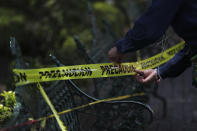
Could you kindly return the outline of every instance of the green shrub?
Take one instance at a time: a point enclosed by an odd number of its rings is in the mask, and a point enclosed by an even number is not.
[[[12,114],[14,106],[16,105],[16,101],[15,94],[13,91],[8,91],[8,92],[6,91],[2,91],[4,92],[0,94],[0,95],[2,98],[2,100],[0,102],[0,123],[4,122],[10,118]]]

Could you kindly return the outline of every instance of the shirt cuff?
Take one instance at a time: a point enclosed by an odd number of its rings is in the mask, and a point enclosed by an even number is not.
[[[158,67],[155,69],[159,78],[159,79],[163,79],[160,72],[159,67]]]
[[[125,52],[124,51],[123,44],[124,46],[126,42],[124,38],[121,39],[116,42],[116,45],[117,49],[120,54],[124,54]]]

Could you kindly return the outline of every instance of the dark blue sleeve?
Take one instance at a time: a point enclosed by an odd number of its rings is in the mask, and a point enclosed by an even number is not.
[[[135,51],[144,47],[155,42],[156,41],[163,35],[165,31],[171,23],[181,5],[182,5],[183,0],[153,0],[152,3],[152,4],[143,16],[142,16],[136,21],[133,29],[128,31],[125,37],[120,40],[116,43],[116,46],[117,48],[120,53],[125,53],[131,51]]]
[[[165,64],[159,67],[158,70],[158,74],[162,77],[160,78],[164,79],[168,77],[175,77],[179,75],[183,72],[185,71],[185,69],[191,66],[191,57],[197,54],[197,47],[192,47],[186,44],[185,48],[176,54],[175,57],[174,57],[169,61]]]

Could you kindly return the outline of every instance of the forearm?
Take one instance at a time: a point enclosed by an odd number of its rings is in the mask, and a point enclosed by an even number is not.
[[[148,45],[153,43],[159,39],[164,33],[173,20],[174,16],[175,17],[178,10],[181,7],[183,0],[153,0],[151,7],[147,10],[145,14],[143,15],[136,21],[133,29],[128,31],[124,37],[116,43],[116,46],[120,54],[121,53],[125,53],[130,51],[134,51],[142,48]]]
[[[163,79],[170,77],[176,77],[181,74],[181,73],[185,71],[185,69],[186,69],[191,66],[192,62],[191,64],[191,57],[197,53],[196,48],[192,48],[190,47],[186,44],[185,48],[178,53],[169,61],[165,64],[163,65],[158,68],[158,73],[161,77]]]

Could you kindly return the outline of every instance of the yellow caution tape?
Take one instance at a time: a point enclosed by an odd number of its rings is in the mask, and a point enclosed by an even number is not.
[[[133,97],[139,96],[143,96],[146,94],[142,92],[143,93],[138,93],[129,95],[121,96],[113,98],[108,98],[100,100],[95,101],[87,104],[72,108],[73,109],[68,109],[64,111],[58,113],[58,115],[62,115],[68,113],[72,111],[78,110],[83,108],[97,104],[105,102],[115,101],[119,101],[125,99],[127,99]],[[54,115],[50,115],[46,117],[39,118],[38,121],[46,120],[50,118],[52,118],[56,115],[52,114]]]
[[[48,104],[52,111],[60,127],[62,131],[67,131],[67,128],[64,124],[60,119],[58,114],[51,102],[48,97],[41,85],[39,82],[38,84],[37,84],[40,91],[47,104]]]
[[[170,48],[165,51],[147,59],[135,62],[129,63],[123,63],[119,64],[109,63],[94,64],[78,65],[69,66],[57,67],[44,68],[36,69],[13,69],[15,80],[16,86],[18,86],[32,83],[43,82],[60,80],[77,79],[98,78],[107,77],[124,76],[128,75],[132,75],[136,74],[133,71],[133,67],[136,67],[136,69],[143,70],[154,68],[168,61],[179,51],[184,48],[185,44],[184,40],[176,45]]]

